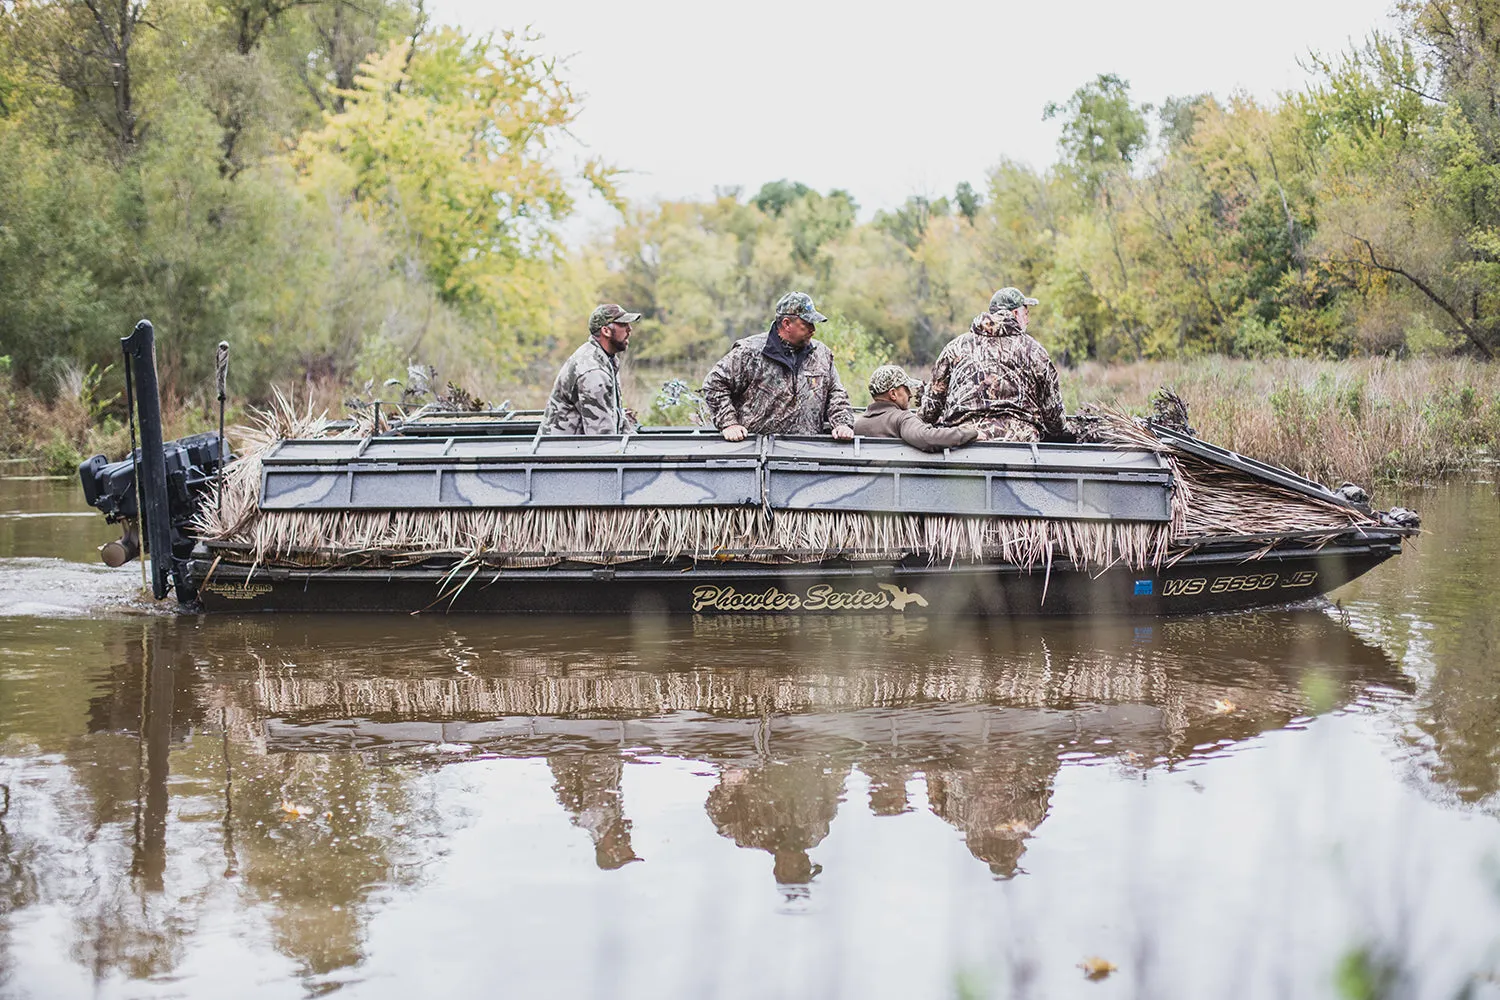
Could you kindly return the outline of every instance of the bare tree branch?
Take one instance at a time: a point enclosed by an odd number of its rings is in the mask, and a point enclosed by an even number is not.
[[[402,70],[402,79],[396,83],[396,92],[400,93],[411,64],[419,39],[428,22],[428,16],[425,6],[425,0],[417,0],[415,20]]]
[[[1481,335],[1461,314],[1422,279],[1401,267],[1381,261],[1370,240],[1351,234],[1345,234],[1365,247],[1369,260],[1353,258],[1332,261],[1336,263],[1364,267],[1404,278],[1450,317],[1473,345],[1487,359],[1494,360],[1494,351]]]

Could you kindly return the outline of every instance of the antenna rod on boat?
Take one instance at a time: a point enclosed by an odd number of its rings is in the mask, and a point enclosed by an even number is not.
[[[227,450],[225,444],[225,407],[229,358],[229,342],[220,340],[216,354],[216,379],[219,425],[217,484],[217,501],[218,511],[222,513],[224,468]]]

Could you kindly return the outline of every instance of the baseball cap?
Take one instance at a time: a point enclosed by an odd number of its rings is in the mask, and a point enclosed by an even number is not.
[[[1040,304],[1038,299],[1025,296],[1019,289],[1012,287],[1005,287],[996,292],[990,301],[988,311],[993,313],[1002,310],[1013,310],[1023,306],[1034,306]]]
[[[617,304],[604,304],[599,306],[591,313],[589,321],[589,329],[591,335],[597,334],[604,326],[614,322],[633,323],[641,319],[641,314],[637,312],[628,312],[621,306]]]
[[[873,371],[868,381],[868,387],[872,396],[878,396],[904,385],[914,393],[921,389],[923,384],[920,380],[910,377],[902,367],[895,365],[882,365]]]
[[[803,292],[790,292],[785,295],[777,302],[775,313],[776,317],[787,316],[794,316],[813,324],[826,321],[827,317],[820,313],[814,308],[811,296]]]

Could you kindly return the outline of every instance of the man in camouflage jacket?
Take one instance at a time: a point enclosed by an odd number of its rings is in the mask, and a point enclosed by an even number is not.
[[[1029,307],[1038,303],[1014,288],[1003,288],[993,296],[988,311],[974,319],[968,332],[954,339],[944,348],[935,364],[923,400],[920,417],[928,423],[947,428],[972,423],[979,428],[979,440],[1040,441],[1045,437],[1066,437],[1058,374],[1045,348],[1025,333]]]
[[[747,433],[813,435],[822,434],[824,422],[831,424],[834,439],[852,440],[853,411],[837,373],[831,349],[813,338],[816,324],[827,319],[814,309],[810,295],[792,291],[777,302],[775,319],[769,331],[739,340],[708,374],[702,391],[711,416],[727,441],[743,440]]]
[[[616,304],[605,304],[595,309],[589,320],[590,338],[567,359],[556,378],[543,418],[543,433],[551,435],[599,435],[632,432],[637,428],[632,414],[622,406],[617,356],[626,350],[633,324],[641,314],[628,312]]]

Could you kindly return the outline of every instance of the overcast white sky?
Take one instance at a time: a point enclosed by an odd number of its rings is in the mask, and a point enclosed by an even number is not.
[[[476,0],[434,0],[435,19],[471,30],[528,26],[545,36],[537,48],[566,58],[566,75],[587,98],[574,132],[587,149],[632,172],[623,187],[631,199],[710,197],[715,187],[739,186],[752,193],[764,182],[787,176],[820,189],[850,189],[866,217],[913,194],[944,195],[963,179],[980,187],[987,169],[1006,156],[1041,166],[1054,161],[1058,124],[1041,120],[1043,108],[1101,72],[1117,72],[1131,83],[1136,100],[1151,101],[1208,91],[1222,97],[1239,88],[1264,99],[1303,86],[1307,78],[1298,63],[1311,50],[1333,53],[1377,27],[1388,28],[1391,0],[1260,0],[1251,4],[1196,0],[1079,0],[1033,3],[927,0],[921,3],[834,3],[823,0],[764,0],[730,5],[682,0],[516,0],[502,5]],[[610,220],[596,200],[585,216],[596,225]]]

